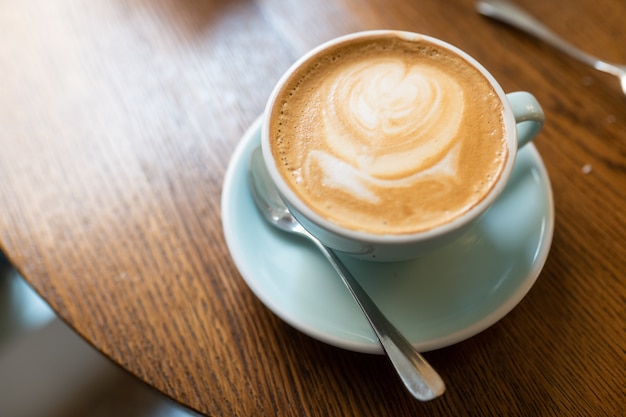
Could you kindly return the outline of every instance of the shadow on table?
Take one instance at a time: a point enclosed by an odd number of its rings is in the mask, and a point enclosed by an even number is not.
[[[249,0],[210,1],[212,0],[167,0],[155,2],[147,1],[130,3],[124,2],[124,8],[131,8],[130,17],[137,10],[141,15],[146,15],[168,25],[182,37],[187,39],[191,39],[218,25],[232,25],[233,20],[228,17],[235,14],[249,13],[246,8],[250,7],[254,8],[259,7]]]

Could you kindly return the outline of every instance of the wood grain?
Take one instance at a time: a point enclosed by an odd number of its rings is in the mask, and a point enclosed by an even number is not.
[[[335,415],[339,416],[462,415],[620,415],[626,407],[626,99],[619,91],[617,81],[573,61],[522,34],[476,14],[471,0],[392,0],[313,2],[258,0],[89,0],[0,2],[0,144],[0,246],[10,260],[68,324],[107,357],[174,400],[206,415]],[[384,357],[349,352],[319,343],[281,322],[254,297],[241,278],[228,253],[221,228],[220,193],[229,158],[246,127],[262,112],[274,82],[297,57],[321,42],[351,31],[380,28],[406,29],[436,36],[459,46],[481,61],[508,90],[532,90],[545,109],[547,122],[536,143],[551,177],[556,207],[556,226],[552,252],[535,286],[517,308],[492,328],[462,343],[425,354],[446,381],[449,391],[439,400],[425,404],[416,402],[404,391]],[[523,6],[580,47],[614,61],[626,63],[626,3],[613,0],[527,0]]]

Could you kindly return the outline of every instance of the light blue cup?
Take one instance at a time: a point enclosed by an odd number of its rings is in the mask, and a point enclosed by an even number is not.
[[[377,261],[394,261],[412,259],[455,240],[473,224],[495,201],[507,184],[514,165],[518,149],[534,139],[543,126],[544,120],[543,110],[533,95],[527,92],[515,92],[506,94],[496,80],[483,66],[470,56],[454,46],[440,40],[424,35],[400,31],[367,31],[347,35],[327,42],[314,49],[297,61],[281,78],[272,92],[263,116],[262,137],[262,146],[264,159],[271,177],[283,199],[299,222],[312,234],[328,247],[342,253],[362,259]],[[270,149],[269,118],[283,87],[296,69],[331,46],[361,38],[374,39],[378,36],[389,36],[389,33],[407,40],[424,39],[451,51],[462,57],[482,73],[489,80],[504,106],[503,118],[506,131],[509,156],[498,182],[484,199],[468,211],[450,222],[426,231],[412,234],[375,234],[344,228],[324,218],[310,208],[293,192],[276,167],[276,162]]]

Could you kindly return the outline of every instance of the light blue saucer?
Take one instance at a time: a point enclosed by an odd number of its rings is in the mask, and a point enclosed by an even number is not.
[[[497,322],[516,306],[532,287],[544,264],[550,248],[554,224],[554,208],[549,178],[536,148],[531,143],[520,151],[510,183],[499,199],[473,228],[452,244],[413,261],[393,263],[374,263],[345,258],[346,264],[386,315],[419,351],[426,351],[441,348],[469,338]],[[249,193],[246,172],[249,155],[252,149],[260,144],[260,123],[258,119],[243,137],[232,157],[224,180],[222,198],[222,222],[229,250],[244,280],[260,300],[279,317],[300,331],[329,344],[358,352],[383,353],[380,345],[358,307],[334,271],[312,245],[303,239],[277,230],[265,222],[256,209]]]

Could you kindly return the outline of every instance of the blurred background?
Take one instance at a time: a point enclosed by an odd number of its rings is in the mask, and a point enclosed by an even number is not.
[[[48,306],[28,285],[0,252],[0,415],[7,417],[100,417],[108,416],[125,417],[193,417],[197,415],[166,398],[136,379],[101,355],[60,320]]]

